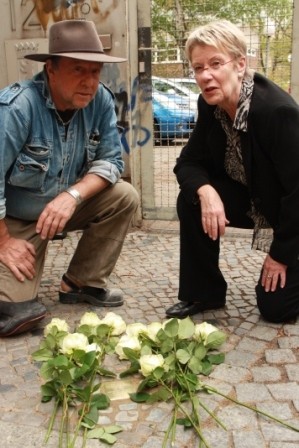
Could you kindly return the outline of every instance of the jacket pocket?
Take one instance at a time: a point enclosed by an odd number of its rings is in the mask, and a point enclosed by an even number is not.
[[[50,150],[46,147],[34,146],[26,146],[17,158],[8,178],[8,183],[11,185],[28,189],[35,191],[44,191],[44,186],[47,173],[49,169]]]

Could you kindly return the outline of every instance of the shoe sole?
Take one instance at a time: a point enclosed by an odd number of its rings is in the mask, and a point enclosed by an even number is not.
[[[59,294],[59,299],[60,303],[65,304],[67,304],[88,303],[94,306],[101,307],[115,307],[123,305],[124,301],[122,300],[115,302],[110,302],[100,301],[100,300],[88,295],[85,295],[81,293],[76,295],[77,294],[71,293],[64,293],[60,291]]]
[[[44,319],[46,315],[46,313],[43,314],[35,317],[31,319],[24,322],[20,323],[15,327],[9,331],[4,333],[2,331],[0,334],[0,338],[3,337],[14,336],[23,333],[32,329],[36,327],[40,321]]]

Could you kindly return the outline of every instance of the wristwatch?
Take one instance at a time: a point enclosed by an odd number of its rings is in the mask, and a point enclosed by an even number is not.
[[[82,202],[82,198],[78,190],[72,187],[70,187],[64,191],[66,191],[68,193],[76,200],[77,205],[81,204]]]

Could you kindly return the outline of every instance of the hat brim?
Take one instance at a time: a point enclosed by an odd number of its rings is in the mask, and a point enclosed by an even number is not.
[[[117,62],[124,62],[128,59],[117,57],[111,56],[104,53],[93,53],[73,52],[69,53],[43,54],[39,53],[29,54],[25,55],[24,58],[39,62],[44,62],[48,59],[58,56],[87,61],[96,62],[110,63]]]

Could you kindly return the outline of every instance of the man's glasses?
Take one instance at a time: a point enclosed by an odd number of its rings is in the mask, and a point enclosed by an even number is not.
[[[216,72],[220,70],[223,66],[233,61],[235,58],[232,59],[228,61],[224,62],[223,62],[219,60],[214,60],[207,64],[207,66],[199,65],[195,66],[193,69],[195,75],[201,75],[205,70],[209,70],[211,72]]]

